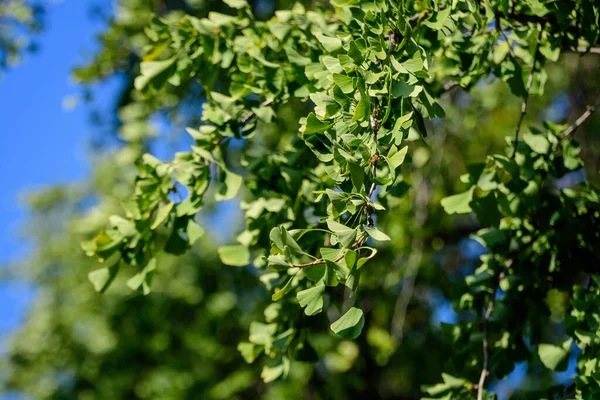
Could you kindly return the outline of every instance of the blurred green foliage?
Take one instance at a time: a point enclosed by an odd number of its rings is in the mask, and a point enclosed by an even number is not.
[[[24,50],[32,50],[36,48],[32,39],[31,34],[36,33],[41,29],[42,25],[43,8],[39,2],[24,0],[3,0],[0,4],[0,72],[10,66],[17,64]]]
[[[491,376],[486,381],[494,384],[513,369],[515,361],[528,360],[528,374],[514,398],[574,398],[577,390],[593,394],[596,390],[597,290],[570,285],[587,284],[598,263],[597,250],[584,249],[583,258],[572,259],[572,247],[597,240],[598,231],[592,228],[587,237],[571,243],[570,239],[584,231],[541,230],[546,236],[539,246],[551,243],[557,251],[559,264],[526,252],[530,242],[517,223],[537,212],[539,216],[559,210],[566,225],[577,223],[572,213],[581,213],[582,227],[598,218],[597,195],[588,183],[581,191],[585,195],[567,192],[557,206],[555,197],[523,191],[530,208],[493,211],[475,206],[469,197],[442,201],[479,181],[468,164],[485,161],[490,154],[506,154],[509,160],[514,145],[504,137],[513,135],[520,116],[521,100],[510,85],[495,78],[487,68],[467,77],[439,62],[435,53],[430,71],[433,84],[422,78],[422,85],[433,87],[453,75],[460,86],[444,94],[440,101],[446,117],[427,122],[425,140],[413,132],[407,139],[409,151],[396,183],[382,202],[388,210],[376,213],[376,226],[394,240],[376,244],[377,253],[360,277],[360,305],[365,317],[352,316],[351,327],[363,320],[362,334],[355,340],[331,335],[328,328],[353,303],[347,299],[351,289],[340,286],[327,289],[328,299],[323,313],[315,317],[288,314],[300,336],[289,358],[295,360],[286,379],[263,383],[281,375],[285,365],[264,368],[262,363],[246,364],[258,355],[253,344],[238,346],[239,341],[270,341],[269,325],[290,306],[270,300],[278,286],[271,283],[266,273],[251,266],[231,267],[220,262],[245,265],[246,255],[236,248],[216,251],[222,244],[213,232],[230,234],[258,229],[257,238],[249,247],[269,249],[271,227],[281,223],[269,193],[286,193],[286,186],[262,188],[282,175],[281,159],[291,163],[293,169],[316,167],[313,152],[298,139],[299,120],[309,114],[311,105],[292,99],[276,107],[276,120],[257,114],[251,123],[257,133],[250,141],[235,141],[223,154],[233,174],[249,168],[239,198],[224,204],[244,209],[246,220],[212,200],[218,189],[210,186],[198,219],[206,233],[179,257],[161,250],[173,233],[151,214],[153,255],[159,268],[144,275],[137,287],[151,284],[152,292],[146,297],[126,287],[141,268],[124,268],[101,296],[89,286],[89,272],[106,266],[82,253],[78,244],[103,230],[110,215],[124,215],[123,207],[148,175],[165,177],[139,165],[156,163],[142,154],[157,143],[167,141],[148,122],[153,115],[168,116],[173,126],[200,126],[200,111],[206,89],[194,79],[182,79],[178,85],[156,85],[148,97],[133,88],[142,61],[158,55],[147,29],[154,14],[163,17],[158,29],[176,25],[189,14],[202,19],[210,12],[230,9],[220,2],[121,0],[100,40],[101,48],[93,60],[76,70],[74,76],[87,85],[119,74],[127,82],[116,103],[118,146],[100,147],[93,158],[94,171],[88,182],[53,188],[29,196],[31,219],[25,231],[35,244],[35,253],[10,269],[12,276],[36,283],[36,300],[25,323],[7,342],[5,356],[0,360],[0,387],[40,399],[353,398],[415,399],[424,395],[437,398],[476,398],[476,383],[482,368],[482,318],[491,298],[503,290],[488,324]],[[543,91],[538,84],[530,97],[515,165],[517,180],[536,181],[540,169],[554,179],[580,168],[576,155],[573,164],[554,157],[557,144],[550,138],[562,129],[537,122],[571,123],[598,97],[598,55],[565,52],[546,66]],[[576,134],[589,181],[598,182],[598,117],[591,116]],[[550,369],[563,368],[571,349],[563,345],[567,334],[584,350],[580,356],[577,387],[556,381]],[[480,258],[468,237],[486,226],[506,231],[510,239],[487,246],[491,252]],[[263,3],[252,4],[259,20],[269,18],[274,9],[290,9],[291,2],[275,2],[269,11]],[[514,282],[519,277],[552,265],[563,266],[530,282]],[[266,219],[254,223],[258,197]],[[428,10],[425,2],[409,2],[416,11]],[[166,177],[168,199],[178,199]],[[445,211],[475,211],[475,214],[449,215]],[[221,82],[229,82],[227,71],[216,73]],[[475,200],[490,194],[473,188]],[[326,216],[325,204],[313,215]],[[504,38],[491,41],[499,47],[505,46]],[[443,47],[443,41],[421,44]],[[307,203],[317,201],[307,190]],[[553,231],[564,234],[554,243]],[[512,260],[506,273],[502,262]],[[456,314],[446,311],[453,304]]]

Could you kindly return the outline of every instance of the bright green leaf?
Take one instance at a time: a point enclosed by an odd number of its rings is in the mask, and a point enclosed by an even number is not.
[[[362,331],[365,322],[364,320],[363,311],[359,308],[351,307],[347,312],[330,326],[331,329],[335,334],[344,339],[356,339]]]
[[[227,245],[218,247],[218,253],[222,263],[226,265],[235,266],[247,266],[250,262],[250,253],[246,247],[241,245]]]

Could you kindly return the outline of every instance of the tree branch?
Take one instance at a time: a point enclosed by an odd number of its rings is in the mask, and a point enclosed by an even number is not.
[[[241,122],[242,125],[245,125],[249,120],[255,116],[255,112],[250,110],[247,114],[242,117]],[[273,98],[266,100],[259,105],[259,107],[264,107],[271,104],[272,104],[275,100],[274,96]]]
[[[513,152],[511,158],[513,158],[516,156],[518,147],[519,135],[522,123],[526,114],[527,110],[529,94],[532,84],[535,71],[535,66],[540,45],[542,33],[544,29],[544,26],[541,27],[543,28],[539,31],[536,43],[535,51],[534,51],[531,71],[529,75],[521,105],[521,111],[519,119],[516,127]]]
[[[510,43],[509,39],[501,25],[501,21],[499,13],[495,12],[495,19],[496,23],[495,30],[503,37],[506,42],[508,46],[509,51],[513,58],[516,58],[515,54]]]
[[[372,132],[372,139],[375,146],[375,153],[371,159],[372,169],[372,177],[373,181],[370,188],[368,195],[368,199],[371,201],[376,188],[376,184],[374,180],[377,176],[377,166],[379,158],[379,154],[377,151],[377,137],[379,129],[379,122],[376,116],[376,111],[373,111],[370,117],[370,124]],[[373,219],[371,215],[371,208],[368,204],[363,211],[367,216],[367,227],[373,227],[374,223]]]
[[[600,103],[600,98],[596,103],[596,104],[592,106],[588,106],[586,110],[573,124],[563,131],[564,138],[569,138],[578,128],[582,124],[588,119],[597,108]]]
[[[482,322],[483,336],[483,364],[482,369],[477,387],[477,400],[483,400],[483,392],[487,375],[490,373],[488,369],[489,357],[489,347],[488,328],[487,326],[492,313],[494,309],[496,295],[500,282],[505,277],[505,271],[502,271],[498,276],[492,293]]]
[[[291,264],[291,268],[297,268],[301,269],[306,268],[317,265],[325,264],[327,262],[322,258],[310,262],[302,264]],[[359,239],[355,243],[351,245],[351,250],[362,246],[366,240],[368,236],[364,231]],[[344,253],[340,255],[331,261],[337,262],[344,258]]]

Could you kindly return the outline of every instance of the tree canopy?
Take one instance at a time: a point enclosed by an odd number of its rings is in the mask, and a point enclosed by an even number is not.
[[[37,32],[41,29],[42,23],[43,7],[39,4],[25,0],[3,0],[0,4],[0,72],[8,67],[17,63],[23,50],[31,50],[35,48],[34,42],[31,39],[30,35]]]
[[[101,48],[94,58],[73,73],[85,85],[121,75],[124,88],[116,102],[116,123],[98,148],[89,182],[50,189],[30,197],[32,235],[37,253],[13,270],[38,283],[40,294],[27,322],[8,344],[3,387],[41,398],[348,398],[354,396],[381,398],[492,399],[516,365],[526,365],[526,378],[510,398],[593,399],[600,393],[598,371],[600,300],[600,192],[597,187],[599,153],[597,132],[599,5],[593,0],[386,1],[277,2],[272,6],[240,0],[218,2],[122,0],[100,40]],[[169,140],[186,147],[168,159],[156,156]],[[160,132],[151,121],[156,117],[170,120],[168,132]],[[559,376],[571,364],[568,380]]]

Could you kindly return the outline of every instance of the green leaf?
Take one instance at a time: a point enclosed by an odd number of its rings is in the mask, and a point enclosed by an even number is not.
[[[353,229],[348,227],[333,220],[329,219],[327,221],[327,225],[330,230],[335,233],[341,245],[345,247],[349,247],[355,242],[357,233],[356,229]]]
[[[113,265],[103,268],[98,269],[93,271],[88,274],[88,278],[97,292],[102,293],[106,290],[115,277],[118,272],[119,268],[119,264],[118,262]]]
[[[453,389],[461,388],[469,382],[464,379],[458,378],[442,372],[443,383],[439,383],[435,385],[426,387],[424,389],[425,392],[432,396],[436,396],[436,398],[440,395],[445,393]],[[446,397],[449,399],[451,397]]]
[[[332,37],[326,36],[318,32],[314,32],[315,36],[322,45],[328,52],[332,53],[342,48],[342,43],[340,39],[336,37]]]
[[[363,39],[358,39],[358,40],[350,42],[348,54],[352,59],[356,65],[361,65],[364,60],[364,49],[366,45]]]
[[[245,0],[223,0],[227,5],[235,9],[240,9],[248,6],[248,2]]]
[[[317,284],[316,286],[301,291],[297,293],[297,298],[301,307],[305,308],[305,314],[309,316],[314,315],[321,312],[323,307],[323,293],[325,289],[325,284]]]
[[[327,270],[327,268],[326,264],[316,264],[318,265],[311,266],[304,269],[304,272],[308,279],[314,282],[318,282],[322,280],[326,280]]]
[[[248,265],[250,262],[250,253],[246,247],[241,245],[226,245],[218,247],[218,253],[222,263],[226,265],[235,266],[240,266],[240,267]]]
[[[272,295],[272,301],[277,301],[283,298],[284,295],[288,293],[292,288],[292,281],[294,277],[293,276],[288,279],[288,280],[284,287],[282,288]]]
[[[375,227],[371,228],[365,225],[363,225],[364,230],[366,231],[369,236],[378,241],[390,241],[391,239],[389,236],[384,233],[380,231]]]
[[[498,226],[501,218],[501,214],[498,208],[498,204],[495,196],[493,192],[490,192],[487,196],[471,201],[470,206],[477,217],[478,220],[482,226]]]
[[[278,227],[274,228],[270,231],[269,238],[273,243],[279,250],[287,253],[289,252],[288,256],[292,254],[297,256],[306,254],[298,244],[295,240],[283,226]]]
[[[137,274],[130,278],[127,282],[127,286],[131,289],[135,291],[141,291],[144,295],[148,295],[151,291],[150,287],[153,275],[153,274],[156,269],[157,260],[153,257],[144,268]]]
[[[469,204],[473,198],[474,187],[472,187],[465,192],[446,197],[441,200],[441,204],[444,209],[446,213],[451,214],[457,213],[459,214],[472,212],[471,208]]]
[[[264,346],[251,343],[247,342],[240,342],[237,347],[238,350],[241,354],[245,361],[249,364],[256,360],[256,358],[264,351]]]
[[[304,134],[320,133],[324,132],[333,126],[331,124],[327,124],[318,119],[315,114],[311,112],[306,119]]]
[[[425,21],[424,20],[424,24],[434,30],[439,30],[443,28],[447,22],[448,18],[450,14],[451,8],[447,7],[444,9],[434,13],[431,18]]]
[[[291,28],[289,24],[283,23],[276,21],[267,21],[267,25],[269,29],[278,40],[283,41],[285,37]],[[286,52],[290,50],[295,53],[295,52],[292,48],[288,46]],[[289,52],[288,57],[289,59]]]
[[[269,123],[276,117],[275,113],[272,107],[262,106],[264,107],[253,107],[252,110],[259,119],[264,122]]]
[[[221,201],[233,199],[238,193],[242,183],[243,179],[241,176],[231,172],[223,168],[225,176],[215,196],[215,201]]]
[[[336,85],[341,89],[343,93],[347,94],[352,93],[355,89],[354,82],[353,78],[350,77],[345,75],[339,74],[335,73],[337,74],[333,74],[333,80]]]
[[[168,217],[175,203],[171,202],[167,204],[160,207],[158,211],[154,222],[151,227],[151,229],[155,229],[163,223]]]
[[[360,257],[356,263],[356,269],[360,269],[368,260],[373,258],[377,253],[377,251],[375,248],[367,247],[366,247],[370,252],[370,254],[368,256],[364,257]]]
[[[362,167],[354,163],[349,163],[350,172],[351,176],[351,180],[356,191],[360,193],[363,189],[364,175],[364,171]]]
[[[553,371],[564,371],[567,366],[567,359],[569,354],[569,350],[571,345],[572,339],[569,339],[562,344],[562,346],[558,346],[550,344],[540,344],[538,347],[538,354],[541,360],[545,367]]]
[[[547,154],[550,149],[550,144],[547,138],[542,134],[534,134],[530,132],[526,132],[523,136],[524,142],[535,152],[539,154]]]
[[[419,95],[423,89],[423,86],[419,85],[411,85],[400,79],[393,84],[391,92],[392,96],[396,98],[407,97],[415,97]]]
[[[270,266],[274,269],[279,271],[280,270],[284,270],[289,268],[290,266],[291,265],[284,260],[282,255],[272,255],[267,258],[269,265]]]
[[[198,225],[192,218],[190,218],[187,225],[186,232],[188,236],[188,242],[190,246],[194,244],[199,238],[203,236],[205,232],[203,228]]]
[[[135,88],[140,91],[143,91],[150,85],[156,88],[160,88],[167,80],[171,73],[171,69],[175,64],[177,58],[173,57],[163,61],[154,61],[142,62],[140,65],[140,69],[141,75],[135,79]]]
[[[322,279],[326,286],[336,287],[339,283],[338,274],[335,272],[339,270],[339,265],[335,262],[325,259],[325,273]]]
[[[361,333],[365,322],[363,312],[360,308],[351,307],[347,312],[330,326],[331,330],[338,336],[344,339],[356,339]]]
[[[369,114],[369,103],[367,99],[363,96],[361,94],[361,98],[356,106],[351,122],[355,122],[367,119],[367,118]]]
[[[208,15],[208,19],[212,22],[218,26],[223,26],[232,24],[236,19],[236,17],[224,14],[217,12],[209,12]]]
[[[282,357],[280,361],[274,363],[268,366],[263,367],[263,369],[261,373],[261,377],[265,383],[269,383],[281,378],[285,378],[289,372],[290,368],[290,362],[286,357]]]
[[[249,341],[252,343],[262,345],[267,345],[271,343],[273,336],[277,330],[277,323],[270,324],[266,324],[255,321],[250,323],[249,332]]]
[[[323,65],[332,73],[342,73],[343,69],[340,62],[338,58],[329,56],[325,56],[321,58]]]
[[[344,260],[348,269],[353,269],[354,266],[357,260],[358,256],[357,252],[356,252],[352,250],[348,250],[345,254],[344,256]]]
[[[396,169],[403,164],[408,150],[408,146],[406,146],[399,150],[390,157],[388,157],[389,162],[390,164],[390,168]]]

